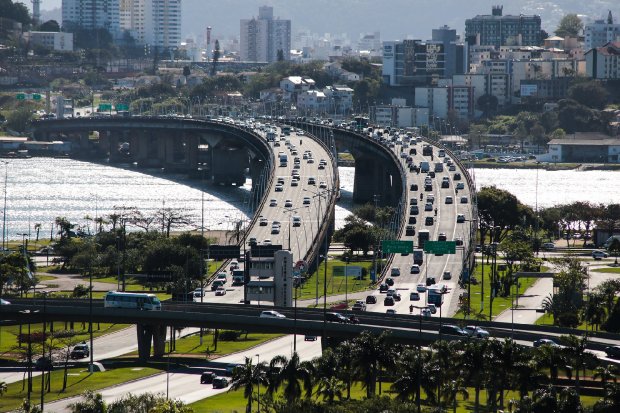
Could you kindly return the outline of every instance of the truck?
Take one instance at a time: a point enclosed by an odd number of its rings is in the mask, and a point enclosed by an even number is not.
[[[443,167],[443,163],[441,162],[436,162],[434,165],[434,171],[437,172],[443,172],[444,168]]]
[[[443,303],[443,299],[444,291],[440,286],[436,285],[432,285],[427,288],[427,301],[429,304],[433,304],[437,307],[441,307]]]
[[[275,131],[271,130],[269,130],[266,135],[267,136],[267,140],[268,142],[272,142],[275,141],[276,137],[276,135]]]
[[[422,265],[423,263],[423,261],[424,253],[422,249],[414,249],[413,252],[413,263],[418,265]]]
[[[286,167],[288,163],[288,156],[285,154],[280,154],[279,157],[279,161],[280,167]]]
[[[421,161],[423,162],[420,162],[420,172],[424,173],[428,173],[430,169],[430,165],[429,162],[425,161]]]
[[[423,156],[430,156],[434,153],[433,152],[432,146],[427,144],[423,146]]]
[[[445,154],[445,150],[443,149],[439,149],[438,154],[438,155],[440,158],[444,158],[446,156]]]
[[[423,249],[426,241],[430,240],[430,231],[426,229],[422,229],[418,231],[418,247],[419,249]]]
[[[283,134],[286,136],[289,136],[291,131],[291,127],[289,126],[283,126],[281,129]]]
[[[244,270],[242,269],[234,269],[232,272],[232,285],[235,286],[244,285],[245,281],[245,277]]]

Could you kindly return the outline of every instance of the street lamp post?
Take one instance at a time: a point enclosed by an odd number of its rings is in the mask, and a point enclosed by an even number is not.
[[[257,399],[258,413],[260,413],[260,377],[259,380],[257,382],[257,388],[258,386],[257,393]],[[260,354],[256,354],[257,360],[257,368],[261,369],[260,368]]]
[[[45,384],[45,379],[47,364],[45,358],[45,351],[46,329],[46,300],[48,292],[46,291],[42,291],[44,301],[43,302],[43,326],[42,349],[42,361],[43,367],[41,377],[40,401],[41,411],[43,413],[44,411],[44,406],[45,390],[44,392]]]

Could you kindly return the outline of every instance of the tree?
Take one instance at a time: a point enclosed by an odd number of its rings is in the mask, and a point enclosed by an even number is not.
[[[0,383],[0,396],[2,396],[8,390],[8,386],[7,386],[6,382],[2,381]]]
[[[588,81],[581,81],[571,86],[568,90],[568,97],[585,106],[595,109],[603,109],[607,103],[609,95],[608,91],[603,87],[599,81],[593,80]]]
[[[21,133],[25,132],[29,126],[32,120],[32,111],[27,108],[20,108],[13,111],[7,116],[6,125],[7,128]]]
[[[588,339],[587,334],[585,336],[579,337],[572,335],[561,337],[561,342],[565,345],[564,350],[567,360],[572,367],[575,373],[575,388],[578,395],[580,391],[580,371],[584,371],[584,376],[586,367],[590,364],[595,357],[587,351],[587,343]]]
[[[212,59],[211,76],[215,76],[217,72],[217,64],[219,60],[221,51],[220,50],[220,44],[218,39],[216,39],[215,42],[213,54]]]
[[[334,376],[330,377],[321,377],[318,382],[316,393],[317,395],[322,397],[329,405],[333,404],[335,398],[342,399],[343,395],[343,391],[345,388],[345,384],[340,381],[337,377]]]
[[[423,354],[420,348],[407,348],[397,360],[396,378],[392,385],[392,390],[396,393],[396,397],[402,401],[415,401],[420,404],[421,393],[420,390],[422,384],[420,372],[422,371],[424,362]]]
[[[613,238],[608,248],[609,253],[615,256],[615,260],[614,265],[618,266],[618,257],[620,253],[620,240],[616,238]]]
[[[493,241],[500,242],[510,230],[523,223],[523,218],[526,217],[526,222],[532,222],[534,214],[531,208],[521,203],[514,195],[507,191],[492,186],[490,187],[483,187],[478,193],[478,206],[480,221],[486,228],[499,227],[500,232]]]
[[[183,76],[187,78],[187,77],[191,75],[191,71],[189,65],[188,67],[187,65],[183,67]]]
[[[461,378],[458,379],[449,381],[443,385],[442,392],[444,396],[443,400],[446,406],[452,405],[453,413],[456,413],[457,409],[457,399],[460,394],[464,400],[468,400],[469,394],[467,388]]]
[[[55,20],[50,20],[45,22],[40,25],[38,30],[40,31],[49,32],[60,32],[60,27],[59,23]]]
[[[107,413],[106,405],[100,393],[95,393],[90,390],[88,390],[81,395],[81,399],[69,405],[70,413]]]
[[[277,356],[273,358],[268,369],[273,373],[268,387],[268,394],[274,394],[280,387],[284,385],[283,394],[284,399],[290,404],[299,400],[304,392],[307,398],[311,396],[313,388],[313,365],[309,362],[301,362],[298,353],[294,352],[290,359],[284,356]]]
[[[186,208],[181,208],[175,209],[175,208],[164,207],[157,210],[155,222],[160,225],[162,233],[166,235],[169,239],[171,229],[189,225],[193,222],[193,218]]]
[[[484,117],[488,117],[493,116],[497,109],[498,105],[498,100],[496,96],[488,94],[484,94],[479,97],[477,101],[477,105],[480,110],[482,110]]]
[[[244,396],[247,400],[246,413],[252,413],[252,404],[254,397],[254,387],[262,384],[266,387],[268,383],[266,373],[267,367],[265,362],[253,366],[252,358],[246,356],[244,365],[236,367],[233,372],[231,387],[229,391],[234,391],[243,388]]]
[[[580,34],[583,29],[583,23],[577,14],[566,14],[560,21],[555,31],[555,35],[562,37],[576,37]]]
[[[374,396],[376,392],[376,385],[381,363],[386,356],[388,347],[386,341],[387,333],[382,333],[379,335],[375,335],[369,332],[365,331],[353,340],[354,346],[353,354],[354,358],[354,365],[358,375],[363,380],[363,386],[366,390],[366,395],[369,399]]]

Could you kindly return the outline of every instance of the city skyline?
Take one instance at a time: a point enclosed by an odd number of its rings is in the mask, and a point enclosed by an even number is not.
[[[328,13],[307,13],[300,1],[264,0],[231,0],[226,8],[216,7],[214,1],[184,0],[182,4],[182,38],[193,37],[199,40],[203,35],[206,26],[212,26],[215,34],[227,37],[239,37],[239,20],[257,15],[258,7],[265,5],[272,6],[276,13],[274,17],[292,20],[292,33],[304,32],[319,33],[346,33],[354,43],[362,33],[380,31],[382,40],[396,40],[408,38],[428,39],[432,30],[445,24],[457,30],[457,34],[463,34],[465,26],[465,19],[480,14],[489,14],[493,5],[502,3],[491,0],[473,0],[466,3],[456,0],[447,0],[451,7],[445,7],[446,2],[440,4],[427,0],[417,0],[413,3],[403,0],[394,0],[390,2],[391,8],[366,0],[348,0],[335,3],[319,0],[313,9],[320,10],[332,10]],[[598,0],[584,4],[575,0],[559,0],[543,2],[528,0],[504,2],[504,14],[540,14],[542,21],[542,27],[550,33],[554,30],[560,18],[567,13],[576,13],[583,16],[585,21],[604,18],[609,10],[616,15],[620,15],[620,6],[609,0]],[[61,0],[44,0],[41,5],[43,19],[56,18],[54,13],[50,14],[50,10],[55,9],[59,19]],[[411,13],[402,13],[406,9],[411,9]],[[31,2],[24,2],[31,9]],[[385,16],[380,21],[376,16]]]

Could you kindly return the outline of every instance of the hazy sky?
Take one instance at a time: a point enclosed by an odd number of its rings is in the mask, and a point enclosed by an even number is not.
[[[480,14],[490,14],[491,6],[504,3],[504,14],[538,14],[542,17],[543,29],[552,32],[563,15],[571,12],[583,15],[585,20],[606,16],[609,8],[614,13],[616,22],[620,22],[620,2],[616,0],[407,0],[193,0],[182,0],[183,10],[183,36],[202,35],[206,26],[212,26],[214,33],[220,36],[239,35],[239,19],[257,16],[259,5],[272,5],[276,16],[292,20],[293,32],[304,30],[316,33],[347,33],[355,40],[360,32],[369,32],[380,31],[383,40],[401,39],[408,35],[423,39],[430,38],[431,30],[445,24],[457,29],[460,34],[464,29],[465,19]],[[42,0],[42,11],[49,10],[61,7],[62,0]],[[21,0],[31,9],[31,1]]]

